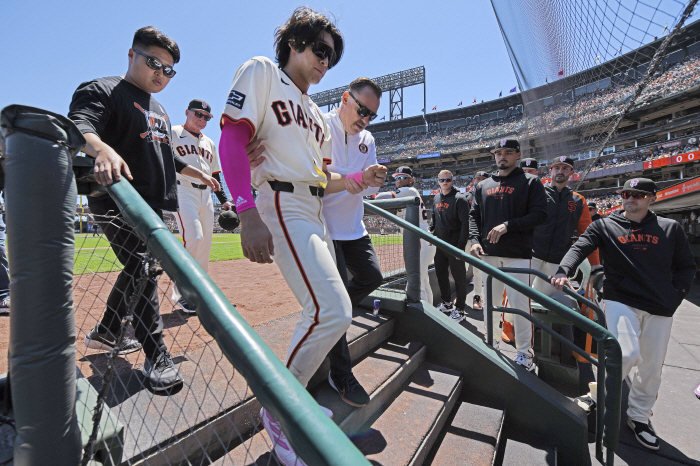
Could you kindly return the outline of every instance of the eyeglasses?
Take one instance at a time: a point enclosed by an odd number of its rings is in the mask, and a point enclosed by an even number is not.
[[[321,60],[326,60],[328,69],[331,69],[336,63],[337,58],[334,49],[324,41],[320,40],[311,45],[311,49],[314,54]]]
[[[349,93],[350,95],[357,104],[359,108],[358,108],[357,112],[360,117],[364,118],[369,117],[369,121],[373,121],[377,116],[377,114],[371,111],[371,110],[360,103],[350,91]]]
[[[652,196],[652,194],[639,192],[624,192],[620,193],[621,197],[626,200],[630,198],[638,199],[645,199]]]
[[[212,117],[212,116],[198,111],[194,111],[195,117],[198,118],[202,118],[206,121],[210,121]]]
[[[445,183],[453,181],[452,180],[452,178],[449,178],[445,179],[440,179],[437,181]]]
[[[177,72],[170,66],[162,64],[159,59],[149,56],[138,50],[132,49],[135,53],[142,56],[146,58],[146,63],[148,67],[152,69],[157,71],[162,69],[163,75],[171,79]]]

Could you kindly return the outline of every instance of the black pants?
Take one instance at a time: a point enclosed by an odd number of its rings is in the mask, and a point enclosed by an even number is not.
[[[143,273],[142,260],[147,248],[130,226],[122,217],[115,203],[111,200],[91,203],[90,208],[96,221],[109,241],[112,249],[123,267],[108,297],[106,310],[100,324],[99,332],[103,333],[108,330],[115,337],[119,334],[122,318],[126,315],[129,301],[137,286],[138,280]],[[146,357],[152,360],[160,353],[167,349],[162,336],[164,324],[159,311],[157,279],[148,279],[144,292],[139,298],[133,313],[134,317],[133,324],[136,338],[142,345]],[[162,218],[162,211],[155,211],[158,215]]]
[[[435,270],[443,302],[451,302],[451,292],[448,269],[451,271],[455,284],[457,298],[455,305],[459,310],[464,310],[466,306],[467,286],[467,272],[465,263],[451,255],[449,255],[438,248],[434,258]],[[456,247],[456,242],[453,242],[448,239],[443,239]]]
[[[338,270],[350,297],[353,307],[357,305],[373,291],[382,284],[382,275],[377,256],[368,235],[355,240],[333,241],[334,245]],[[331,364],[331,372],[336,376],[341,377],[352,373],[352,365],[346,335],[344,334],[329,353]],[[352,280],[348,281],[346,269],[349,269],[353,276]]]

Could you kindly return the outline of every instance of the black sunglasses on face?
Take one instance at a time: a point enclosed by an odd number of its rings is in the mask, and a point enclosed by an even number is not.
[[[327,66],[330,70],[336,63],[336,56],[335,52],[332,47],[325,42],[320,40],[311,45],[311,49],[314,54],[321,60],[326,60]]]
[[[206,121],[210,121],[212,117],[211,115],[208,115],[198,111],[194,111],[195,117],[199,118],[203,118]]]
[[[360,117],[364,118],[369,117],[369,121],[373,121],[378,115],[360,103],[350,91],[349,94],[357,104],[359,108],[358,108],[357,112]]]
[[[639,192],[623,192],[619,195],[621,195],[622,199],[627,199],[631,198],[638,199],[645,199],[648,197],[652,196],[652,194]]]
[[[170,66],[162,64],[159,59],[147,55],[135,49],[132,49],[135,53],[142,56],[146,58],[146,63],[148,67],[152,69],[157,71],[162,69],[163,75],[171,79],[177,72]]]
[[[452,180],[452,178],[447,178],[449,179],[440,179],[437,181],[445,183],[453,181]]]

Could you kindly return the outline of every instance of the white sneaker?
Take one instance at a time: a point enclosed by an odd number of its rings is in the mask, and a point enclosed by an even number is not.
[[[532,371],[536,368],[532,357],[523,353],[518,352],[517,357],[516,355],[515,363],[524,367],[528,371]]]
[[[454,307],[453,303],[449,303],[443,302],[438,305],[437,309],[444,313],[449,314],[453,311]]]
[[[456,308],[454,308],[451,312],[449,317],[456,323],[457,323],[461,322],[464,318],[463,312]]]
[[[264,427],[268,434],[273,444],[275,453],[280,463],[284,466],[306,466],[306,463],[296,455],[287,440],[286,437],[279,424],[264,408],[261,408],[260,417]],[[333,415],[332,411],[326,408],[321,406],[322,410],[332,419]]]

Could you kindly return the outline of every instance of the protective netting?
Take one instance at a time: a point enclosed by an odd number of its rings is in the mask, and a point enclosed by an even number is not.
[[[682,28],[692,13],[696,1],[660,0],[566,0],[562,1],[526,0],[517,2],[492,0],[493,5],[523,98],[524,116],[516,132],[521,141],[524,156],[535,157],[547,164],[559,156],[570,156],[579,161],[575,166],[579,174],[573,178],[582,180],[598,161],[599,157],[615,150],[611,145],[618,141],[617,148],[636,147],[636,142],[623,141],[620,134],[640,129],[647,123],[625,116],[654,102],[682,92],[700,83],[700,45],[691,33],[682,37]]]
[[[173,283],[162,271],[156,258],[135,245],[139,242],[126,220],[120,216],[95,216],[100,231],[76,235],[74,279],[74,297],[77,333],[76,356],[84,396],[78,396],[77,409],[85,443],[83,464],[94,457],[106,464],[157,464],[162,465],[199,464],[278,464],[271,451],[274,447],[262,430],[259,418],[260,406],[243,378],[223,355],[217,343],[204,329],[195,313],[183,312],[172,298]],[[147,363],[145,353],[153,353],[153,341],[157,343],[159,324],[162,329],[162,344],[183,382],[166,389],[168,373],[155,382],[144,374],[144,367],[159,368],[159,362]],[[118,309],[116,324],[111,319],[111,309]],[[157,312],[148,314],[151,303]]]
[[[403,237],[401,229],[393,223],[378,215],[366,214],[363,219],[378,258],[384,281],[383,287],[389,287],[393,283],[401,280],[405,281],[406,272],[403,253]]]

